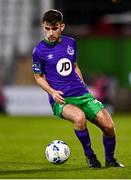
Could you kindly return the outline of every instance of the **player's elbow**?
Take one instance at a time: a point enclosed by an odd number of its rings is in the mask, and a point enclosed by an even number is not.
[[[42,78],[40,74],[34,74],[34,77],[37,84],[40,84],[41,78]]]

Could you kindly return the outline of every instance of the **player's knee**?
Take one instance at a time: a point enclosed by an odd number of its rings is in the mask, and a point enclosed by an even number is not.
[[[115,129],[114,124],[111,117],[110,116],[107,112],[106,110],[102,110],[98,115],[99,127],[101,127],[101,128],[103,132],[106,136],[113,137],[115,134]]]
[[[111,123],[107,125],[104,129],[104,133],[106,136],[113,137],[115,134],[115,128],[113,124]]]
[[[86,128],[86,119],[84,113],[80,113],[76,116],[75,121],[74,123],[76,128],[82,130]]]

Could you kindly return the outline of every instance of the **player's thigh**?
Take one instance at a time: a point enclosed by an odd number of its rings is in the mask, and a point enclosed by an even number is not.
[[[114,135],[115,134],[115,130],[113,121],[110,115],[107,111],[106,109],[103,109],[99,111],[96,115],[96,117],[94,123],[103,130],[103,132],[107,133],[107,135]]]
[[[66,104],[68,105],[65,105],[62,112],[62,116],[66,119],[74,123],[84,123],[85,124],[86,123],[86,119],[85,114],[80,108],[76,106],[71,104]]]

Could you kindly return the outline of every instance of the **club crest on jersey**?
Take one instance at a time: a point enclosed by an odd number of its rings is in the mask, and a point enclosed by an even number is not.
[[[66,58],[63,58],[59,60],[56,66],[57,71],[60,75],[65,76],[69,75],[72,71],[72,65],[70,60]]]
[[[67,53],[70,55],[74,55],[74,49],[70,46],[68,45],[67,49]]]

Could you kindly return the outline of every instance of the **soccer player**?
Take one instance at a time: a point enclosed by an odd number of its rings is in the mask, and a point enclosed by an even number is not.
[[[112,119],[109,114],[106,110],[101,102],[94,98],[87,88],[85,84],[80,70],[76,61],[76,57],[77,51],[76,46],[76,42],[73,38],[66,36],[62,35],[62,31],[64,30],[65,26],[63,22],[63,16],[61,12],[55,9],[51,9],[44,14],[42,18],[42,26],[44,34],[44,38],[39,44],[35,46],[34,51],[33,49],[32,67],[34,74],[35,79],[38,84],[43,90],[47,92],[49,96],[49,100],[55,115],[69,121],[73,124],[74,131],[79,140],[82,145],[88,166],[91,168],[100,168],[101,164],[97,158],[92,148],[89,133],[87,127],[87,119],[97,126],[102,130],[103,134],[103,143],[105,150],[105,165],[108,167],[124,167],[114,158],[115,144],[116,146],[115,128]]]

